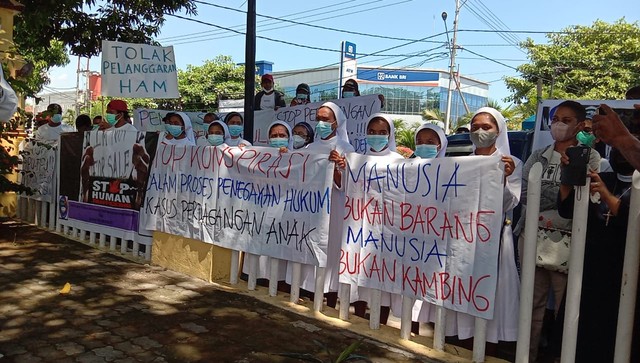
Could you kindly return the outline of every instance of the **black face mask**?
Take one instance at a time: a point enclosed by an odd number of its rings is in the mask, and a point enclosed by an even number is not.
[[[610,164],[613,171],[619,174],[624,175],[630,175],[634,172],[634,168],[624,157],[616,148],[612,148],[610,152],[609,159]]]

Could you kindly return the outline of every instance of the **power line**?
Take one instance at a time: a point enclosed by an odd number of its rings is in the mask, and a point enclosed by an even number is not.
[[[329,27],[318,25],[314,25],[307,23],[298,22],[293,20],[284,19],[262,14],[255,14],[258,16],[282,22],[314,28],[342,33],[385,39],[403,41],[416,41],[416,39],[386,36],[377,34],[372,34],[348,30]],[[194,0],[194,2],[218,8],[243,13],[247,13],[241,10],[197,0]],[[406,0],[401,2],[385,5],[386,6],[390,6],[405,2],[412,1],[410,0]],[[366,10],[371,10],[381,8],[381,6]],[[314,21],[324,20],[328,18],[315,20]],[[430,42],[435,42],[437,41],[427,41]],[[442,42],[436,42],[439,43],[444,43]]]

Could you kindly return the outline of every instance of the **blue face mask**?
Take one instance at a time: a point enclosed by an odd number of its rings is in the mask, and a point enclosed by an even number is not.
[[[438,146],[436,145],[426,144],[422,144],[420,145],[416,145],[415,155],[421,158],[435,158],[438,153]]]
[[[181,125],[179,125],[165,124],[166,129],[169,134],[176,138],[182,134],[183,133],[183,129]]]
[[[273,147],[277,148],[284,147],[288,147],[288,142],[289,142],[288,138],[270,138],[269,141],[270,146]]]
[[[224,135],[210,134],[206,136],[208,141],[212,146],[217,146],[221,145],[224,141]]]
[[[242,133],[244,129],[243,125],[228,125],[229,132],[231,136],[236,137],[240,136]]]
[[[297,95],[296,93],[296,98],[300,100],[304,100],[303,101],[307,99],[307,95],[302,93],[298,93]]]
[[[389,136],[385,135],[367,135],[366,139],[368,144],[370,148],[377,152],[379,152],[385,148],[388,144],[389,140]]]
[[[322,139],[326,139],[328,137],[333,133],[332,124],[333,123],[323,121],[319,121],[316,126],[316,132]]]
[[[343,98],[350,98],[355,96],[355,92],[351,91],[344,91],[342,95]]]
[[[294,149],[298,149],[304,146],[306,142],[306,139],[303,137],[299,135],[294,135],[293,138],[293,143]]]
[[[52,117],[52,121],[55,123],[60,123],[62,120],[62,115],[60,114],[54,114]]]

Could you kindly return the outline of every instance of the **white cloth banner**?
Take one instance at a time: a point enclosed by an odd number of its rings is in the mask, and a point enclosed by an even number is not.
[[[489,319],[493,318],[499,247],[502,223],[503,168],[499,157],[485,157],[477,156],[435,159],[390,160],[386,158],[347,154],[349,168],[342,177],[346,188],[345,214],[340,265],[340,279],[342,283],[378,289],[391,293],[406,295],[454,310]]]
[[[350,141],[356,152],[363,153],[366,149],[366,125],[370,116],[380,111],[381,104],[377,94],[336,100],[330,100],[341,108],[347,117],[347,131]],[[297,106],[280,108],[276,111],[272,110],[262,110],[254,112],[254,129],[253,146],[268,146],[268,128],[274,120],[279,120],[286,122],[292,128],[298,123],[303,121],[308,122],[314,129],[316,124],[315,117],[317,110],[325,101]],[[134,124],[140,131],[164,131],[164,125],[162,119],[170,110],[136,109],[133,114]],[[201,137],[206,134],[205,126],[202,121],[206,112],[185,112],[191,119],[196,137]],[[217,115],[223,120],[226,113],[221,113]]]
[[[57,177],[56,166],[57,143],[50,144],[38,142],[34,139],[27,139],[22,142],[20,154],[22,159],[21,172],[21,184],[31,189],[35,193],[27,198],[48,202],[52,202],[55,194]]]
[[[177,78],[177,70],[174,51],[172,46],[167,47],[110,41],[103,40],[102,45],[102,76],[101,91],[104,96],[118,97],[179,98]]]
[[[327,156],[294,151],[281,154],[273,148],[249,147],[244,149],[228,147],[223,149],[207,146],[194,146],[184,147],[159,144],[147,186],[142,221],[145,228],[201,240],[231,249],[308,264],[325,266],[327,246],[331,189],[333,174]]]

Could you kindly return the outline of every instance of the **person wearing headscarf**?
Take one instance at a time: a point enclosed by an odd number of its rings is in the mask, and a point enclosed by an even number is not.
[[[248,141],[242,138],[242,134],[244,130],[243,122],[243,117],[240,113],[236,112],[230,112],[225,116],[224,121],[228,127],[229,131],[231,137],[227,141],[228,145],[233,147],[237,146],[240,147],[251,146],[252,144]]]
[[[296,91],[296,93],[295,97],[291,100],[290,107],[294,106],[306,104],[310,103],[310,87],[305,83],[301,83],[297,86]]]
[[[435,123],[427,122],[420,126],[415,132],[414,137],[416,148],[411,158],[420,158],[424,159],[439,158],[445,157],[448,141],[443,129]],[[431,309],[433,305],[420,299],[416,299],[412,311],[412,332],[418,335],[420,323],[427,323],[435,320],[435,309]],[[395,316],[400,316],[402,307],[402,299],[397,295],[392,295],[391,304],[391,308]]]
[[[503,225],[498,258],[498,274],[495,300],[494,317],[487,322],[486,341],[493,343],[500,341],[517,341],[520,282],[515,261],[514,244],[510,218],[513,210],[519,202],[521,192],[522,162],[510,154],[506,121],[498,110],[488,107],[482,107],[476,111],[471,120],[470,138],[473,143],[474,151],[473,155],[484,156],[499,156],[504,166],[503,212]],[[449,336],[457,335],[459,339],[463,340],[473,337],[475,318],[468,314],[458,312],[447,315],[445,335]]]
[[[185,114],[181,112],[171,112],[166,115],[165,124],[166,131],[162,132],[159,139],[161,143],[172,145],[196,145],[195,138],[190,118]]]
[[[388,160],[397,160],[405,158],[396,151],[395,132],[393,123],[388,115],[381,113],[376,113],[370,117],[366,127],[367,137],[366,135],[367,145],[365,155],[379,157],[384,157]],[[370,301],[371,293],[372,289],[367,287],[351,286],[351,290],[350,302],[354,305],[355,311],[355,315],[365,318],[367,306]],[[389,315],[392,295],[386,292],[382,292],[381,297],[381,311],[380,322],[385,325]],[[401,299],[401,296],[393,294],[395,299]]]
[[[278,150],[278,152],[286,152],[293,149],[293,139],[290,126],[285,122],[276,120],[268,127],[269,148],[273,148]],[[270,261],[271,257],[265,256],[259,256],[257,276],[258,279],[266,279],[270,278]],[[279,287],[282,288],[280,283],[286,281],[287,269],[287,261],[279,259],[278,262],[278,277]],[[249,268],[248,264],[243,264],[243,274],[249,274]]]
[[[223,122],[219,120],[215,120],[208,124],[207,130],[207,134],[203,137],[197,139],[197,145],[202,146],[214,146],[222,148],[227,147],[227,141],[230,137],[229,131],[227,125]]]
[[[314,141],[314,131],[312,127],[306,122],[303,121],[296,124],[293,129],[293,143],[294,149],[300,149],[305,147]]]
[[[447,139],[443,129],[434,123],[425,123],[418,128],[415,132],[414,138],[416,147],[412,157],[427,158],[439,158],[445,156],[448,143],[448,139]]]
[[[269,146],[278,149],[282,152],[286,152],[294,149],[293,137],[291,128],[287,123],[282,121],[276,120],[268,127]]]
[[[330,220],[328,239],[327,264],[325,270],[325,276],[324,293],[331,292],[327,297],[327,306],[336,307],[339,279],[339,265],[343,220],[345,197],[344,190],[341,186],[342,174],[346,165],[344,154],[355,151],[349,141],[346,129],[346,117],[342,110],[333,102],[326,102],[319,107],[316,113],[316,119],[317,123],[314,142],[307,146],[306,150],[313,153],[330,155],[329,160],[335,162],[334,173],[334,181],[336,181],[331,195]],[[315,292],[315,266],[303,265],[301,271],[301,288],[311,292]],[[287,283],[291,284],[291,269],[287,270]]]

